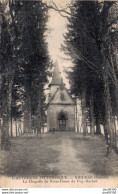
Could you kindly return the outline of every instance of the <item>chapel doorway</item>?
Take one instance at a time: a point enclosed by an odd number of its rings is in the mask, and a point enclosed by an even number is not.
[[[59,114],[58,118],[59,122],[59,131],[66,131],[66,126],[67,128],[66,124],[67,126],[67,118],[65,114],[64,113],[60,113],[62,114]]]

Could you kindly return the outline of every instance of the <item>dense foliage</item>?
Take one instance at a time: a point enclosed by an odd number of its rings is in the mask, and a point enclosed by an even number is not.
[[[71,12],[71,17],[68,18],[68,26],[67,24],[68,31],[65,36],[65,45],[64,49],[66,54],[70,55],[73,62],[75,64],[71,71],[68,74],[70,81],[72,94],[81,99],[82,104],[83,122],[83,129],[86,134],[86,123],[89,118],[90,125],[91,129],[91,133],[97,132],[96,133],[100,134],[100,125],[101,123],[104,127],[105,136],[107,141],[116,144],[116,140],[113,140],[115,132],[115,128],[114,121],[117,116],[118,112],[118,76],[117,55],[118,23],[117,10],[118,12],[118,4],[114,2],[104,2],[94,1],[92,2],[76,1],[74,5],[70,8]],[[89,117],[88,119],[86,112],[89,111]],[[96,132],[95,129],[95,124],[96,126]]]
[[[24,117],[24,130],[29,133],[32,129],[32,122],[34,122],[34,117],[38,132],[41,128],[45,119],[45,100],[44,85],[48,82],[47,77],[49,72],[50,64],[47,48],[46,37],[45,38],[46,25],[48,17],[47,7],[40,1],[14,1],[9,0],[4,2],[0,4],[0,12],[1,28],[0,35],[1,33],[0,46],[0,70],[1,82],[0,93],[1,117],[3,122],[2,126],[3,134],[4,132],[8,135],[10,132],[12,136],[12,126],[11,122],[12,118],[16,119]]]

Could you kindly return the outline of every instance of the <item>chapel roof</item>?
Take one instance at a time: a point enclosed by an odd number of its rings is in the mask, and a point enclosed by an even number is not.
[[[58,64],[57,60],[54,65],[54,69],[51,83],[49,84],[52,85],[61,85],[62,80],[61,75]]]

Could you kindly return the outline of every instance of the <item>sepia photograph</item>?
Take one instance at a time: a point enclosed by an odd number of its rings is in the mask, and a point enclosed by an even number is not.
[[[0,187],[38,188],[43,187],[74,187],[79,188],[118,187],[118,1],[107,1],[101,0],[95,1],[65,0],[0,0]]]

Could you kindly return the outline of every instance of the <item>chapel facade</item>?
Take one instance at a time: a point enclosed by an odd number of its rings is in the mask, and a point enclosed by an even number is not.
[[[52,80],[50,84],[49,85],[49,90],[50,90],[48,103],[47,116],[47,127],[48,131],[53,128],[57,130],[58,131],[75,131],[75,114],[76,108],[74,99],[71,96],[65,86],[61,77],[61,74],[59,70],[58,64],[56,61],[54,68]]]

